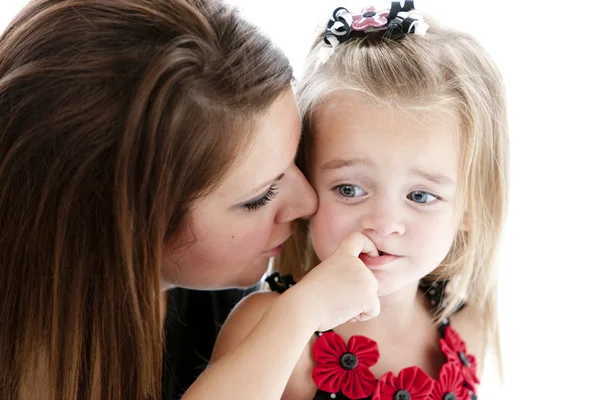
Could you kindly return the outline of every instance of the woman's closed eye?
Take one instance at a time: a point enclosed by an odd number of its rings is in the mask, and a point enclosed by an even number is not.
[[[257,199],[250,201],[242,205],[248,210],[251,211],[256,211],[265,206],[277,196],[277,192],[278,188],[277,188],[276,184],[273,184],[264,195]]]
[[[333,189],[337,191],[342,197],[347,198],[353,198],[365,196],[366,194],[365,190],[360,187],[360,186],[348,184],[342,184],[334,187]]]
[[[407,195],[407,198],[412,201],[416,203],[423,204],[435,202],[436,202],[442,199],[438,196],[424,191],[413,191]]]

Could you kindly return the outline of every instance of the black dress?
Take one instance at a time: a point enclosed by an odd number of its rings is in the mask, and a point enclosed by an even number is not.
[[[218,291],[197,291],[178,288],[169,290],[168,294],[167,313],[165,324],[165,343],[163,361],[163,400],[169,400],[180,399],[184,393],[206,367],[210,359],[215,342],[220,329],[232,308],[246,295],[258,289],[258,285],[247,289],[233,289]]]

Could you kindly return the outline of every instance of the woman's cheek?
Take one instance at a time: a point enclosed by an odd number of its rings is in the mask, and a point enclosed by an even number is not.
[[[263,251],[268,250],[269,242],[273,232],[273,220],[265,219],[261,219],[250,224],[246,224],[235,232],[234,230],[231,233],[233,247],[230,249],[235,252],[245,251],[241,249],[247,249],[258,254]]]
[[[251,262],[265,250],[272,230],[272,224],[264,220],[256,220],[248,219],[244,221],[238,218],[238,220],[232,220],[217,224],[209,224],[212,226],[205,226],[201,235],[199,235],[199,251],[198,258],[208,258],[209,265],[214,265],[224,269],[233,268],[242,268]]]

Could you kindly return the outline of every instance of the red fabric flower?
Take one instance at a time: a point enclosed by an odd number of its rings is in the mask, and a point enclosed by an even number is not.
[[[476,391],[476,385],[480,382],[477,376],[477,366],[475,357],[466,353],[466,345],[459,335],[449,326],[447,326],[445,332],[444,338],[440,338],[440,343],[441,349],[446,356],[449,363],[454,363],[458,365],[465,381],[465,386],[474,392]]]
[[[388,18],[389,12],[382,11],[377,13],[374,6],[364,7],[360,14],[354,15],[351,17],[353,18],[352,29],[358,31],[365,31],[368,27],[379,28],[385,26],[388,22]]]
[[[376,342],[363,336],[352,336],[346,345],[342,337],[333,332],[326,332],[316,340],[313,350],[313,355],[317,364],[312,373],[312,378],[319,389],[331,393],[336,393],[341,390],[344,395],[350,399],[360,399],[372,395],[377,380],[369,368],[378,361],[380,355]]]
[[[453,400],[469,400],[469,392],[463,385],[465,381],[460,366],[456,363],[447,363],[442,366],[439,376],[439,379],[435,381],[431,395],[431,400],[447,400],[452,397],[446,395],[451,394],[455,395]]]
[[[409,396],[405,396],[406,399],[415,400],[428,400],[432,390],[434,382],[432,378],[417,366],[403,369],[399,374],[397,378],[389,371],[381,377],[378,382],[373,395],[373,400],[395,400],[397,392],[403,391],[408,392]]]

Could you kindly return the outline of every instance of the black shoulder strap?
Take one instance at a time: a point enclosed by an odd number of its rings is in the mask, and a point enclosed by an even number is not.
[[[419,286],[429,301],[432,311],[437,314],[444,310],[448,306],[445,296],[446,287],[449,282],[448,280],[436,280],[438,281],[429,282],[421,281]],[[448,319],[441,322],[439,327],[443,338],[443,332],[445,331],[445,327],[450,323]],[[453,315],[466,306],[466,302],[462,302],[452,313]]]
[[[269,285],[270,289],[278,293],[282,293],[291,287],[296,283],[291,275],[280,275],[280,273],[276,271],[267,277],[265,280]]]

